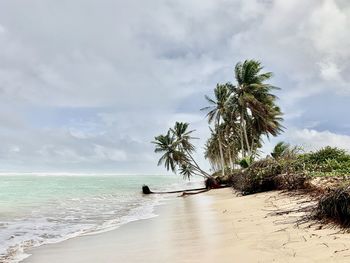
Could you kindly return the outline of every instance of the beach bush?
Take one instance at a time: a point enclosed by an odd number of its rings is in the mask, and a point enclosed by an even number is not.
[[[350,227],[350,186],[343,186],[331,191],[330,191],[320,198],[316,212],[316,217],[321,220],[330,220],[338,223],[345,227]]]
[[[248,168],[253,162],[253,158],[250,156],[248,157],[246,157],[240,160],[239,159],[238,165],[239,163],[240,167],[244,169],[244,168]]]
[[[251,194],[265,191],[276,190],[321,189],[327,190],[331,186],[334,188],[338,187],[341,182],[349,182],[350,170],[350,155],[344,150],[334,147],[326,147],[314,152],[300,154],[299,148],[288,146],[286,143],[282,154],[274,154],[274,157],[266,157],[264,159],[242,165],[241,169],[230,170],[230,175],[225,180],[225,184],[231,185],[243,194]],[[319,180],[315,183],[315,177],[334,177],[337,183],[327,180]]]
[[[305,187],[308,178],[303,170],[303,165],[299,163],[296,159],[286,158],[288,159],[279,159],[267,158],[262,160],[255,162],[247,168],[242,170],[238,170],[232,174],[233,187],[238,190],[244,195],[274,190],[292,190],[301,189]]]
[[[303,189],[308,187],[307,183],[310,178],[308,174],[305,172],[303,164],[296,159],[290,158],[285,159],[279,159],[278,163],[280,167],[280,173],[274,178],[275,184],[277,189],[284,190],[294,190]]]
[[[297,159],[289,158],[280,158],[277,160],[273,158],[265,158],[265,159],[254,162],[248,168],[235,171],[231,176],[233,187],[238,190],[244,195],[267,191],[274,190],[293,190],[305,188],[308,177],[304,171],[303,166]]]
[[[339,162],[350,161],[350,155],[344,149],[340,149],[336,147],[327,146],[315,152],[308,153],[303,155],[304,160],[306,163],[319,164],[326,163],[328,159],[329,160],[335,160]]]
[[[327,146],[315,152],[306,153],[298,156],[299,161],[304,165],[306,172],[307,170],[310,174],[329,173],[335,172],[337,175],[342,174],[350,174],[350,156],[345,150],[334,147]]]
[[[278,171],[275,170],[279,168],[278,167],[277,162],[272,159],[265,159],[253,163],[253,164],[246,169],[238,170],[233,174],[232,182],[233,180],[233,187],[238,190],[245,195],[250,194],[272,190],[276,188],[274,184],[273,177],[277,175]]]

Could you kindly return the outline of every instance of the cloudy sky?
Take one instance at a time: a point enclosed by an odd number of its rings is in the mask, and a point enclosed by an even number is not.
[[[233,68],[236,62],[251,58],[260,59],[268,71],[274,72],[273,84],[282,88],[279,102],[285,114],[286,133],[265,146],[266,151],[279,139],[302,145],[308,149],[315,149],[328,144],[350,149],[350,88],[348,84],[350,77],[350,4],[347,0],[149,0],[0,0],[0,172],[71,172],[160,173],[164,170],[156,166],[157,157],[150,142],[154,136],[162,132],[176,120],[187,121],[197,130],[199,157],[205,163],[201,156],[201,145],[208,136],[208,129],[204,115],[199,109],[206,105],[204,94],[210,95],[216,83],[233,81]]]

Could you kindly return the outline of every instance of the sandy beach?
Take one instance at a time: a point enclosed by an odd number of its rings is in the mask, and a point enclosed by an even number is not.
[[[156,212],[159,216],[149,219],[132,222],[112,231],[99,234],[74,238],[57,244],[45,245],[28,252],[33,255],[23,261],[27,263],[67,263],[126,262],[350,262],[350,234],[340,233],[338,228],[322,227],[308,223],[297,226],[296,222],[304,214],[295,212],[286,214],[276,214],[275,211],[285,211],[300,206],[305,201],[305,197],[291,197],[279,192],[271,192],[239,197],[230,189],[219,189],[198,195],[176,198],[157,208]]]

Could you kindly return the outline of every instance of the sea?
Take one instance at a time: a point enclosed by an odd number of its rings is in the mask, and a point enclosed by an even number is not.
[[[31,248],[46,244],[60,242],[77,236],[98,233],[115,229],[126,223],[156,216],[155,207],[163,203],[168,199],[175,198],[176,195],[143,195],[141,189],[142,185],[146,184],[153,190],[161,191],[191,188],[203,186],[202,180],[187,181],[178,176],[152,175],[73,175],[26,174],[24,175],[0,175],[0,262],[9,263],[16,263],[29,256],[26,251]]]

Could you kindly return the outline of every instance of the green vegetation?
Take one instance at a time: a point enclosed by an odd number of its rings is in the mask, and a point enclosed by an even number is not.
[[[205,156],[209,161],[214,171],[221,171],[221,176],[223,177],[233,170],[238,163],[246,167],[250,165],[257,156],[257,151],[262,145],[262,136],[277,136],[282,130],[282,113],[276,103],[277,98],[271,91],[279,89],[265,82],[273,76],[271,72],[261,73],[263,68],[260,62],[253,60],[247,60],[242,63],[237,63],[234,70],[235,73],[236,85],[230,83],[218,84],[214,90],[214,100],[208,96],[205,97],[209,105],[201,110],[207,111],[208,122],[211,126],[211,136],[207,141],[205,148]],[[189,135],[194,131],[187,131],[188,127],[187,123],[177,122],[174,128],[169,130],[165,135],[160,135],[155,138],[154,142],[156,146],[155,152],[162,152],[163,154],[159,161],[158,165],[164,164],[167,170],[175,172],[179,171],[184,177],[189,178],[193,175],[198,175],[208,178],[213,177],[208,173],[202,170],[192,156],[194,150],[194,146],[190,141],[194,138]]]
[[[234,188],[244,194],[249,194],[266,191],[280,189],[292,190],[305,188],[309,177],[305,171],[304,166],[298,159],[298,153],[295,148],[292,148],[288,145],[284,143],[277,144],[273,153],[269,156],[263,159],[254,162],[247,167],[243,167],[243,169],[237,169],[232,176],[232,183]],[[278,156],[276,149],[280,149],[283,148],[283,151],[279,151]],[[286,147],[281,147],[282,144]]]
[[[344,150],[334,147],[327,146],[327,147],[320,149],[319,151],[307,153],[302,155],[298,158],[305,164],[305,169],[313,175],[316,176],[339,175],[346,174],[350,174],[350,155]]]
[[[283,131],[282,120],[282,113],[277,103],[277,97],[274,93],[278,88],[268,83],[272,76],[272,72],[263,72],[263,68],[260,62],[255,60],[248,60],[237,63],[234,69],[235,85],[229,82],[215,85],[213,97],[205,96],[208,106],[201,109],[206,112],[207,119],[210,126],[211,135],[205,145],[205,157],[209,162],[213,172],[209,173],[201,168],[193,157],[195,148],[191,141],[197,138],[192,137],[193,130],[189,130],[189,123],[178,122],[163,135],[156,136],[153,143],[156,145],[155,152],[163,153],[157,165],[164,165],[168,171],[178,172],[186,178],[197,175],[207,178],[216,178],[222,182],[227,180],[231,175],[244,174],[248,181],[255,182],[262,182],[262,178],[267,178],[281,174],[302,174],[309,177],[342,175],[350,173],[350,155],[344,150],[328,146],[315,152],[301,153],[301,148],[280,141],[274,148],[270,157],[264,160],[259,159],[259,150],[262,146],[263,139],[278,135]],[[262,190],[266,187],[256,186]]]
[[[235,85],[229,82],[215,85],[213,97],[205,96],[208,106],[200,109],[207,112],[207,119],[210,126],[211,135],[207,140],[205,146],[205,157],[209,162],[213,171],[212,173],[207,172],[200,168],[193,156],[195,148],[191,141],[196,138],[192,137],[193,130],[188,130],[189,123],[176,122],[174,127],[169,129],[166,134],[157,136],[153,142],[156,146],[155,152],[163,154],[159,160],[158,165],[164,164],[167,170],[178,172],[186,178],[196,175],[206,178],[206,186],[223,184],[230,185],[243,194],[249,194],[272,190],[282,189],[286,190],[307,189],[328,193],[320,199],[317,210],[317,218],[329,218],[350,227],[350,190],[348,181],[350,177],[350,154],[342,149],[328,146],[313,152],[302,152],[300,147],[292,146],[285,142],[277,143],[270,155],[263,159],[259,158],[259,150],[262,146],[263,138],[278,136],[283,131],[282,120],[282,113],[277,103],[277,98],[274,93],[278,88],[267,83],[272,77],[272,72],[262,72],[263,68],[260,62],[253,60],[247,60],[242,63],[237,63],[234,69]],[[317,179],[318,185],[312,183]]]
[[[260,62],[253,60],[247,60],[243,63],[237,63],[234,72],[235,72],[236,86],[230,83],[218,84],[214,90],[214,98],[205,97],[209,105],[201,110],[207,111],[208,123],[214,125],[211,129],[211,136],[207,141],[205,148],[205,157],[208,159],[214,170],[221,169],[223,175],[227,166],[231,171],[240,160],[244,159],[243,163],[251,163],[251,160],[257,157],[257,151],[262,145],[262,136],[276,136],[282,132],[283,128],[281,124],[282,118],[282,113],[280,109],[276,104],[277,97],[271,92],[278,89],[278,88],[266,83],[272,76],[271,72],[262,73],[263,68]]]
[[[242,169],[237,169],[233,176],[234,187],[243,193],[247,194],[276,189],[285,189],[290,190],[295,189],[299,189],[308,187],[308,181],[312,180],[316,177],[336,177],[342,176],[338,183],[347,184],[347,178],[350,173],[350,155],[344,150],[334,147],[328,146],[317,151],[306,153],[300,153],[301,149],[297,147],[293,147],[284,142],[279,142],[275,147],[270,157],[256,161],[248,166],[242,164]]]
[[[194,159],[192,154],[195,149],[194,145],[190,141],[196,138],[191,136],[193,130],[188,131],[189,123],[176,122],[174,128],[170,128],[166,134],[155,137],[155,141],[151,142],[156,145],[155,150],[156,153],[164,153],[159,160],[158,165],[164,164],[167,170],[170,170],[174,172],[180,171],[180,174],[185,178],[189,178],[194,175],[198,175],[207,178],[212,177],[208,173],[202,170]]]

